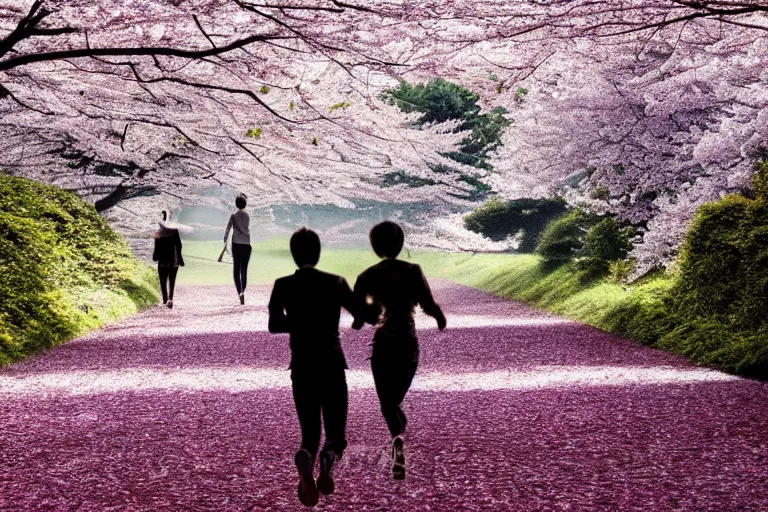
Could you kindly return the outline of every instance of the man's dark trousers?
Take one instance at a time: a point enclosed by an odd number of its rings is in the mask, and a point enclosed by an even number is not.
[[[293,369],[291,373],[293,395],[302,434],[301,448],[306,449],[315,460],[319,448],[321,435],[321,414],[325,429],[326,440],[323,447],[324,451],[331,450],[340,458],[347,445],[345,433],[348,405],[348,392],[344,368],[326,369],[311,368],[313,369]]]

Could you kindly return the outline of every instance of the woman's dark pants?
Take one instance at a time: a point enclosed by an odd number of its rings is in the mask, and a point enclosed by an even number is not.
[[[178,267],[163,267],[159,266],[158,271],[163,301],[163,305],[169,300],[173,300],[174,290]]]
[[[405,396],[410,387],[418,366],[419,351],[416,339],[409,336],[399,337],[381,336],[377,334],[374,338],[374,346],[371,361],[371,367],[376,390],[380,403],[381,410],[393,438],[404,433],[407,423],[407,419],[401,407]]]
[[[252,248],[250,244],[246,244],[232,243],[233,269],[233,275],[235,284],[238,294],[244,293],[246,289],[248,266],[251,254]]]

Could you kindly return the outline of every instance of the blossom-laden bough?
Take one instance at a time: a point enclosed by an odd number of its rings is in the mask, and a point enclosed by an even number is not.
[[[194,198],[196,202],[215,200],[197,191],[225,185],[245,191],[262,204],[286,202],[350,204],[349,199],[363,198],[403,202],[433,198],[453,203],[460,183],[410,189],[404,186],[381,189],[380,175],[399,170],[431,180],[436,164],[457,165],[441,156],[455,148],[463,136],[451,126],[413,127],[414,120],[379,100],[379,93],[402,77],[413,81],[440,75],[481,92],[487,104],[507,107],[514,120],[486,178],[503,197],[542,195],[564,190],[577,200],[620,215],[648,230],[642,247],[635,251],[647,266],[670,259],[695,206],[724,192],[741,189],[747,181],[754,153],[765,140],[765,64],[768,7],[757,1],[620,0],[608,3],[585,0],[556,0],[529,2],[454,1],[226,0],[167,1],[1,0],[0,9],[0,165],[13,172],[59,184],[93,198],[103,210],[136,196],[163,194],[162,202]],[[133,209],[157,205],[152,200],[133,202]]]

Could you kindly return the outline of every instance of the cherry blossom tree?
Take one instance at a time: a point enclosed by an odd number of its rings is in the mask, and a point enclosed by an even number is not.
[[[376,30],[367,19],[383,24],[405,15],[392,5],[380,13],[338,2],[321,2],[316,5],[270,5],[243,1],[171,2],[125,5],[121,2],[61,2],[36,0],[28,5],[0,4],[5,38],[0,45],[0,76],[4,166],[99,198],[95,205],[103,210],[131,197],[161,192],[179,196],[178,189],[223,184],[250,193],[259,201],[337,202],[363,195],[381,195],[375,175],[398,168],[415,175],[430,173],[427,163],[448,161],[439,154],[452,151],[462,135],[452,133],[453,125],[410,128],[415,121],[377,99],[380,89],[395,84],[393,68],[403,65],[381,46],[401,29]],[[408,200],[407,190],[392,191],[391,197]]]
[[[766,79],[765,65],[768,53],[765,6],[744,4],[742,17],[705,16],[714,6],[678,19],[658,6],[639,10],[636,17],[612,17],[628,10],[615,10],[604,19],[585,20],[579,32],[593,37],[574,38],[556,50],[537,69],[535,74],[518,83],[516,88],[496,89],[515,121],[505,134],[502,147],[496,154],[493,185],[507,197],[543,196],[556,192],[598,211],[617,214],[645,234],[633,254],[639,261],[637,275],[672,260],[698,206],[730,192],[744,192],[749,186],[756,156],[768,140]],[[684,7],[694,3],[672,2]]]
[[[765,140],[765,46],[768,7],[757,1],[623,0],[608,3],[591,0],[554,0],[525,2],[380,0],[350,1],[171,0],[146,2],[107,0],[0,0],[0,164],[14,172],[61,184],[94,198],[103,209],[135,196],[162,193],[162,201],[179,200],[203,188],[223,184],[248,192],[260,202],[332,202],[343,205],[356,196],[396,201],[424,199],[425,192],[450,202],[459,183],[409,190],[405,187],[381,188],[377,176],[399,170],[431,180],[429,163],[436,163],[462,140],[449,126],[413,127],[413,119],[382,103],[377,95],[403,78],[415,81],[444,76],[482,94],[487,107],[502,104],[514,117],[488,179],[502,195],[518,197],[563,189],[576,200],[620,215],[649,231],[644,236],[646,256],[669,260],[680,235],[669,227],[682,227],[697,204],[747,182],[751,152]]]

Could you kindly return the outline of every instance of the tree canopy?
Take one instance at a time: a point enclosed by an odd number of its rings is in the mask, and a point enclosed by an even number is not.
[[[644,230],[644,241],[634,250],[643,268],[672,258],[698,205],[724,194],[750,186],[756,156],[766,141],[768,7],[761,2],[672,0],[596,2],[589,0],[552,0],[548,2],[339,0],[294,1],[220,0],[126,2],[115,0],[0,0],[0,165],[12,172],[74,189],[106,208],[118,204],[157,206],[158,201],[209,200],[196,191],[225,186],[244,191],[261,203],[289,202],[349,204],[355,198],[406,201],[434,198],[464,206],[480,182],[505,199],[563,194],[571,202],[616,215]],[[446,78],[442,85],[409,90],[409,99],[429,103],[434,94],[449,88],[452,98],[432,120],[418,109],[409,115],[378,97],[404,83],[436,83],[436,77]],[[382,187],[386,175],[400,172],[436,185]],[[446,167],[473,178],[465,180],[443,180]]]

